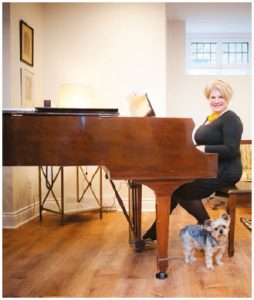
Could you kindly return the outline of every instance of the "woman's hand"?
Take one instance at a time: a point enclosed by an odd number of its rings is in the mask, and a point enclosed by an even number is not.
[[[205,152],[205,145],[200,145],[196,146],[196,148],[202,152]]]

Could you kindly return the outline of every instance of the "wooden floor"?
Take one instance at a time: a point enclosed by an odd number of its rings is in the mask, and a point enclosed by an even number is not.
[[[225,253],[223,261],[225,265],[217,267],[213,270],[207,270],[204,265],[204,258],[202,252],[197,255],[198,261],[192,265],[186,265],[183,261],[182,249],[178,235],[179,230],[186,224],[195,223],[194,219],[180,208],[176,209],[170,219],[169,260],[168,278],[164,280],[155,279],[156,267],[155,259],[156,255],[156,249],[146,251],[142,253],[135,253],[128,243],[128,230],[126,222],[121,212],[105,213],[101,221],[96,213],[87,213],[68,215],[64,226],[59,225],[59,216],[48,214],[44,217],[42,224],[35,219],[15,230],[3,230],[3,297],[10,297],[251,297],[251,233],[239,221],[240,216],[251,217],[250,208],[242,207],[237,210],[235,253],[234,257],[230,258]],[[154,213],[143,213],[143,227],[145,230],[154,218]],[[209,211],[212,217],[219,215],[222,209],[215,211]]]

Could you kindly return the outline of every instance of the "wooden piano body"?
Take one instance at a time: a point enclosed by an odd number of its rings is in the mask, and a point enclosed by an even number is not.
[[[215,177],[217,168],[217,154],[205,154],[196,149],[192,140],[192,133],[194,126],[192,119],[180,118],[168,118],[146,117],[142,118],[110,116],[106,115],[90,116],[80,113],[75,114],[26,112],[9,111],[3,113],[3,166],[43,166],[48,165],[59,166],[94,165],[104,166],[110,179],[130,180],[138,185],[144,184],[149,187],[155,192],[156,200],[157,242],[157,256],[158,278],[165,278],[168,265],[168,237],[170,196],[179,185],[200,177]],[[138,210],[137,214],[141,215],[141,202],[137,206]],[[139,196],[137,201],[141,201]]]

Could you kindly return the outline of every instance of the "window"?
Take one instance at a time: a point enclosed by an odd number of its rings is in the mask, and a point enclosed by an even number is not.
[[[251,69],[250,64],[250,38],[246,36],[235,36],[231,34],[231,36],[219,36],[208,34],[206,36],[198,35],[188,35],[186,42],[186,74],[191,74],[249,74]]]
[[[212,43],[204,42],[192,42],[191,45],[191,62],[195,64],[215,64],[216,62],[217,43],[211,42]]]
[[[249,46],[248,42],[224,42],[222,45],[223,49],[222,54],[223,64],[248,64],[248,50]]]

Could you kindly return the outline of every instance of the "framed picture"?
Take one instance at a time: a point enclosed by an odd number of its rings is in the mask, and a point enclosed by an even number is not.
[[[34,74],[31,72],[23,68],[21,68],[21,107],[24,108],[33,108],[34,106]]]
[[[27,64],[31,66],[33,66],[34,60],[34,32],[33,28],[28,25],[22,20],[20,22],[20,60]]]

